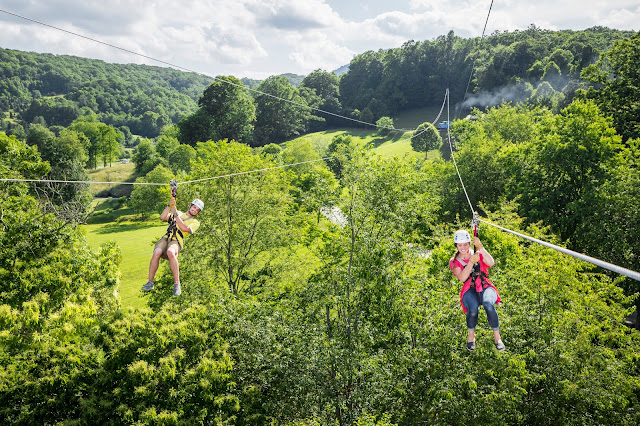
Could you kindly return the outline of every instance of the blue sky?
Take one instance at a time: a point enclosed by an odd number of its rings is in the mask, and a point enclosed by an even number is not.
[[[31,22],[11,14],[38,21],[187,69],[212,76],[229,75],[262,79],[271,75],[289,72],[304,75],[316,69],[331,71],[347,63],[356,55],[365,51],[398,47],[408,40],[431,40],[452,30],[461,37],[473,37],[481,35],[491,0],[351,0],[192,0],[186,1],[162,0],[0,0],[0,47],[39,52],[74,55],[122,63],[142,63],[165,66],[160,63]],[[570,29],[579,30],[598,25],[627,30],[640,30],[640,0],[552,0],[494,0],[486,32],[525,29],[531,24],[551,30]]]

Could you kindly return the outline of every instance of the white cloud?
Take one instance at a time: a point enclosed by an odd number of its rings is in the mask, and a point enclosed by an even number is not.
[[[408,40],[431,40],[452,30],[461,37],[476,37],[481,35],[491,0],[453,0],[446,2],[431,0],[400,0],[395,2],[368,0],[366,8],[361,2],[345,4],[335,0],[193,0],[186,2],[163,0],[103,0],[96,2],[81,0],[4,0],[2,9],[182,67],[212,74],[230,74],[240,77],[290,72],[303,74],[318,68],[330,70],[347,63],[354,55],[365,51],[398,47]],[[619,29],[640,29],[640,6],[637,0],[611,0],[607,3],[593,0],[539,0],[534,3],[529,0],[502,0],[494,3],[487,27],[487,34],[497,31],[525,29],[532,23],[546,29],[582,29],[598,25]],[[1,46],[23,50],[75,55],[101,59],[112,62],[131,62],[161,65],[153,61],[0,12],[3,33]],[[350,19],[341,17],[335,10],[342,10]]]
[[[324,0],[263,0],[258,2],[251,8],[256,14],[257,21],[279,30],[292,31],[308,31],[317,28],[328,28],[341,21],[339,17]]]
[[[345,64],[349,63],[356,52],[330,39],[324,34],[318,32],[301,37],[294,35],[289,36],[286,41],[293,46],[293,50],[288,56],[291,61],[303,70],[305,74],[310,72],[316,69],[321,68],[327,71],[332,71]]]

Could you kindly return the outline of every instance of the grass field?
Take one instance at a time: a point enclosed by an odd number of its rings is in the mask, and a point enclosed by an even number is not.
[[[132,182],[135,178],[134,174],[135,164],[132,162],[126,163],[114,162],[111,167],[102,167],[88,172],[90,179],[97,182]],[[100,197],[113,197],[117,198],[123,196],[129,196],[132,189],[132,185],[93,184],[91,187],[92,195]]]
[[[94,217],[103,218],[83,226],[87,234],[87,240],[91,248],[97,250],[103,242],[114,241],[121,250],[122,260],[120,265],[121,277],[119,284],[119,290],[123,308],[137,308],[145,305],[141,294],[140,289],[147,279],[149,262],[155,241],[162,236],[166,229],[166,224],[159,220],[145,221],[126,220],[131,217],[129,209],[119,208],[118,200],[103,199],[94,201],[95,210]],[[119,220],[116,218],[124,218],[125,220]]]
[[[165,232],[166,225],[157,219],[149,221],[140,221],[131,209],[123,206],[119,198],[130,194],[133,185],[90,185],[94,196],[111,198],[96,198],[92,206],[94,210],[86,225],[82,225],[86,232],[89,245],[97,250],[103,242],[112,240],[119,246],[122,256],[122,261],[120,265],[121,277],[119,288],[123,308],[137,308],[145,305],[140,288],[146,282],[149,262],[155,241]],[[410,132],[393,132],[387,136],[380,136],[374,128],[351,128],[345,129],[322,131],[305,135],[288,142],[309,141],[317,152],[323,155],[334,136],[342,134],[350,135],[365,145],[371,145],[376,153],[384,157],[394,156],[423,158],[424,154],[413,151],[410,142]],[[109,167],[101,168],[88,172],[92,181],[109,182],[132,182],[134,178],[134,163],[123,163],[118,162]],[[433,122],[440,108],[423,108],[404,112],[394,120],[394,128],[413,129],[425,121]],[[429,159],[441,156],[438,150],[429,151]]]
[[[371,144],[376,153],[384,157],[389,157],[393,156],[423,158],[425,154],[416,152],[412,149],[410,141],[411,131],[403,132],[399,131],[393,132],[388,136],[380,136],[374,127],[353,128],[330,130],[307,134],[292,140],[286,143],[297,143],[303,141],[309,141],[318,153],[324,154],[334,136],[343,134],[350,135],[365,145]],[[437,119],[440,107],[428,107],[404,111],[396,117],[393,117],[394,123],[394,128],[411,130],[416,128],[424,122],[432,122]],[[442,157],[439,150],[429,151],[429,158]],[[443,121],[447,118],[442,116],[438,120]]]

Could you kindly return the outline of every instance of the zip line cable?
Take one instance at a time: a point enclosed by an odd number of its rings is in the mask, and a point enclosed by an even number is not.
[[[451,156],[463,190],[471,211],[474,221],[476,220],[504,231],[553,249],[563,253],[577,258],[613,272],[620,274],[638,281],[640,281],[640,273],[629,269],[576,252],[520,233],[497,225],[479,218],[475,212],[466,189],[454,156],[450,133],[449,129],[447,129],[447,134],[451,152]],[[449,102],[447,114],[449,114]]]
[[[457,165],[457,163],[455,159],[454,152],[451,140],[450,125],[447,129],[447,136],[450,149],[451,156],[454,165],[467,201],[471,210],[472,215],[475,215],[475,211],[471,202]],[[450,102],[447,102],[447,118],[450,119]],[[447,88],[447,100],[449,97],[449,91]]]
[[[472,65],[472,67],[468,81],[460,108],[460,109],[456,115],[456,119],[461,110],[463,105],[466,100],[467,93],[472,79],[476,63],[478,56],[479,49],[481,45],[484,38],[487,25],[492,8],[493,0],[491,2],[487,16],[485,22],[481,37],[478,43],[478,48],[476,49],[476,53]]]
[[[391,131],[400,131],[404,132],[413,130],[407,129],[398,129],[391,127],[381,126],[341,115],[306,105],[301,103],[286,99],[239,84],[234,83],[221,78],[215,77],[181,66],[140,53],[90,37],[68,30],[27,17],[0,8],[0,12],[40,25],[94,42],[141,57],[179,69],[201,75],[223,83],[225,83],[248,91],[263,95],[298,106],[309,109],[315,112],[329,115],[362,124],[378,128],[387,129]]]
[[[630,270],[583,254],[534,238],[508,229],[489,222],[479,218],[479,221],[486,224],[494,227],[506,232],[508,232],[520,237],[534,242],[572,256],[617,273],[626,276],[635,280],[640,281],[640,273],[635,271]]]
[[[164,183],[142,182],[111,182],[89,181],[60,180],[36,179],[9,178],[0,178],[0,182],[28,182],[51,183],[62,183],[85,184],[107,184],[130,185],[159,185],[157,186],[170,185]]]
[[[0,182],[29,182],[52,183],[64,183],[89,184],[140,185],[146,185],[167,186],[171,184],[167,183],[143,182],[109,182],[87,181],[59,180],[35,179],[9,178],[0,178]],[[275,166],[265,168],[240,172],[194,180],[182,182],[178,182],[178,185],[182,185],[190,183],[199,182],[221,178],[266,171],[276,169],[311,163],[326,160],[333,157],[325,157],[323,158]]]
[[[445,94],[441,108],[439,114],[431,124],[435,126],[436,122],[439,120],[444,108],[446,102],[448,97],[448,89],[446,89]],[[420,132],[410,135],[412,136],[407,137],[403,137],[394,142],[395,143],[401,142],[405,140],[412,139],[427,131],[428,129],[429,128],[424,128]],[[373,149],[378,149],[383,147],[381,146],[377,147]]]
[[[450,130],[446,129],[451,152],[451,156],[463,190],[471,211],[474,221],[481,222],[517,236],[539,244],[590,263],[600,267],[638,281],[640,281],[640,273],[611,263],[607,262],[546,242],[506,228],[497,225],[479,218],[475,211],[471,202],[456,162],[451,141]],[[447,114],[449,114],[449,102],[448,109]],[[447,94],[449,93],[447,89]]]

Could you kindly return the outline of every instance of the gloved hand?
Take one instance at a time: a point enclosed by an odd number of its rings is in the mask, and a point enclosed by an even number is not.
[[[478,262],[480,259],[480,255],[477,253],[475,253],[471,258],[471,262],[474,264]]]
[[[474,245],[476,251],[482,250],[483,246],[481,242],[478,237],[474,237],[473,241],[473,245]]]

